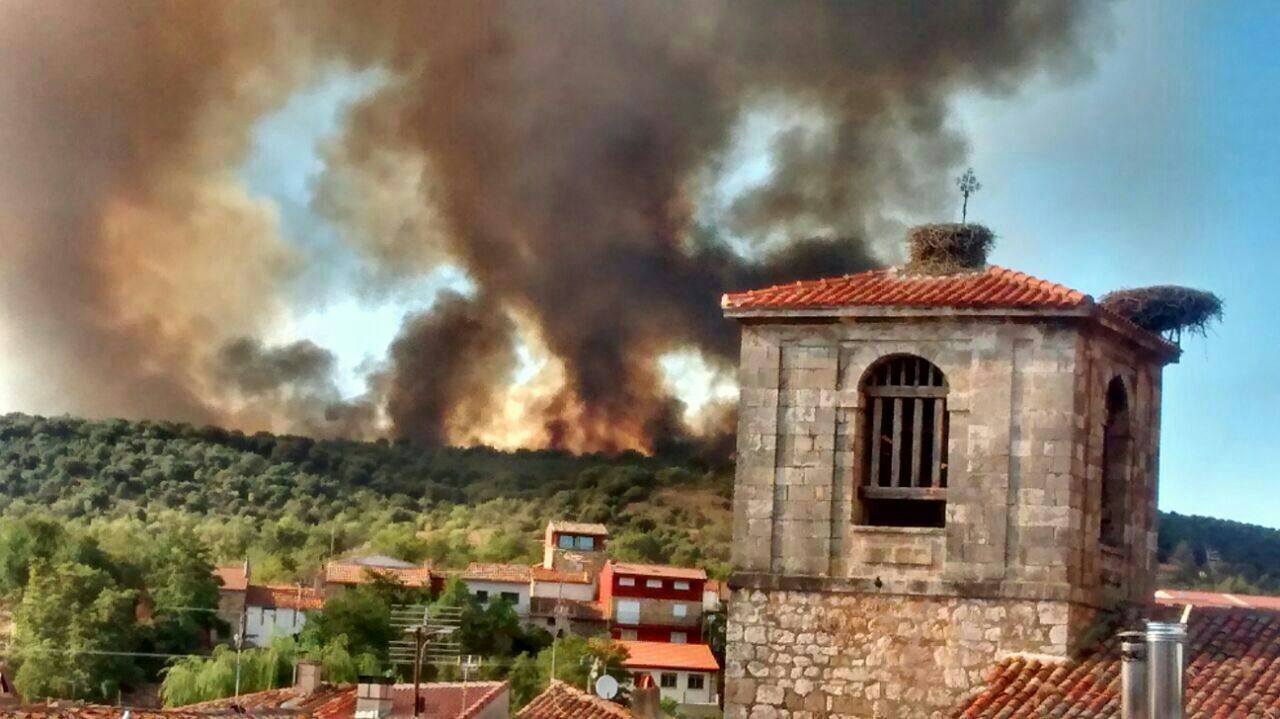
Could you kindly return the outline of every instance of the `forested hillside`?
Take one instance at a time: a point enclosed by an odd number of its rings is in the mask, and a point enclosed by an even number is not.
[[[712,467],[684,457],[652,458],[636,454],[575,456],[557,451],[502,452],[486,448],[424,448],[401,442],[360,442],[244,433],[165,422],[93,421],[12,414],[0,418],[0,512],[9,517],[47,513],[102,540],[154,530],[188,529],[208,546],[212,560],[222,562],[251,557],[257,577],[284,580],[306,576],[332,554],[360,548],[455,567],[473,560],[535,560],[545,521],[558,517],[605,522],[615,531],[614,553],[626,559],[703,565],[719,577],[728,573],[730,467]],[[1166,586],[1280,592],[1280,530],[1209,518],[1163,515],[1159,548]]]

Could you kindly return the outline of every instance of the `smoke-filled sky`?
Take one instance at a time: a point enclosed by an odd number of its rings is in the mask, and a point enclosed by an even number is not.
[[[1277,145],[1254,121],[1277,113],[1273,87],[1254,74],[1276,66],[1255,38],[1266,23],[1188,4],[1055,2],[917,3],[630,2],[273,4],[103,4],[0,2],[0,300],[0,402],[5,410],[162,418],[329,435],[404,435],[419,441],[651,450],[723,429],[737,330],[718,315],[723,290],[894,262],[903,227],[956,214],[951,178],[971,163],[985,184],[972,207],[1002,238],[994,259],[1098,294],[1121,285],[1174,281],[1216,289],[1228,300],[1228,323],[1168,373],[1162,505],[1279,525],[1280,518],[1234,492],[1201,497],[1206,478],[1264,490],[1260,476],[1280,458],[1265,442],[1278,417],[1262,414],[1242,428],[1233,394],[1263,376],[1256,332],[1277,333],[1250,323],[1249,272],[1219,270],[1232,249],[1260,240],[1248,213],[1275,186],[1262,169],[1244,184],[1238,172]]]

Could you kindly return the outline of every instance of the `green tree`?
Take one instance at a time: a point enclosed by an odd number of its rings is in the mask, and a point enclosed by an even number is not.
[[[589,638],[572,635],[559,638],[537,654],[536,659],[524,654],[513,662],[509,678],[511,685],[513,708],[522,707],[538,694],[545,690],[552,675],[553,655],[555,668],[554,678],[580,688],[586,687],[593,667],[624,682],[630,674],[622,666],[628,655],[624,647],[606,636]]]
[[[390,604],[382,591],[378,587],[367,585],[358,585],[328,600],[322,610],[309,613],[298,638],[299,643],[309,651],[318,650],[342,638],[348,651],[353,655],[370,655],[384,662],[387,656],[389,643],[395,636],[395,631],[390,622]]]
[[[121,688],[140,679],[140,672],[132,659],[111,653],[132,651],[135,641],[135,612],[136,592],[117,587],[115,579],[101,569],[72,562],[49,564],[40,559],[32,567],[28,584],[15,618],[15,657],[20,665],[15,680],[20,691],[29,698],[60,697],[103,701],[113,699]]]
[[[218,587],[212,575],[213,567],[205,547],[190,530],[180,528],[165,532],[157,539],[144,572],[144,581],[154,608],[154,618],[151,636],[154,648],[161,653],[186,653],[198,647],[206,631],[220,624],[215,613],[219,599]]]

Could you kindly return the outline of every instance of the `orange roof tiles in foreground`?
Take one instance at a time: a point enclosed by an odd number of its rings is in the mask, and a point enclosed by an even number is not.
[[[985,270],[944,275],[906,274],[895,268],[875,270],[833,278],[802,281],[743,292],[724,294],[721,306],[727,310],[769,309],[810,309],[858,306],[998,308],[1003,309],[1066,309],[1090,306],[1094,303],[1088,295],[1061,285],[997,266],[989,266]]]
[[[547,689],[533,699],[515,715],[516,719],[632,719],[632,714],[622,706],[587,693],[558,680],[552,680]]]
[[[618,641],[628,652],[630,657],[622,664],[627,668],[667,669],[693,671],[718,671],[720,667],[707,644],[683,644],[641,641]]]
[[[540,565],[535,565],[530,568],[533,581],[552,583],[581,584],[590,584],[592,579],[588,572],[584,571],[579,572],[563,571],[545,568]]]
[[[374,576],[386,576],[406,586],[415,587],[430,586],[433,571],[429,565],[405,568],[395,567],[385,567],[335,561],[327,564],[325,570],[325,582],[333,584],[360,584],[370,582]]]
[[[1172,590],[1162,589],[1155,592],[1155,601],[1159,604],[1174,606],[1191,605],[1198,607],[1247,608],[1280,611],[1280,596],[1250,595],[1189,590]]]
[[[1196,608],[1192,611],[1188,625],[1188,634],[1185,716],[1189,719],[1258,718],[1280,716],[1280,613],[1245,609]],[[1120,715],[1120,659],[1115,637],[1077,661],[1054,662],[1016,656],[1004,660],[989,669],[985,686],[951,716],[957,719],[1038,719],[1042,717],[1060,717],[1068,719],[1117,719]]]
[[[613,573],[630,575],[679,579],[705,580],[707,576],[705,570],[699,568],[677,567],[675,566],[612,562]]]
[[[531,567],[527,565],[517,564],[477,563],[473,562],[459,575],[462,580],[469,580],[514,583],[526,584],[530,582],[532,574]]]
[[[247,588],[245,600],[246,606],[267,608],[284,608],[308,611],[323,609],[324,597],[320,592],[306,587],[285,585],[251,585]]]
[[[213,572],[214,577],[220,583],[220,589],[227,591],[245,591],[248,584],[248,574],[244,565],[238,565],[234,566],[228,566],[216,567]]]

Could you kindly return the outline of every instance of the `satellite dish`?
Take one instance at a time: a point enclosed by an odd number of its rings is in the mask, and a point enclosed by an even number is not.
[[[606,674],[599,677],[595,683],[595,691],[598,696],[606,700],[610,700],[617,696],[619,689],[619,684],[616,678]]]

